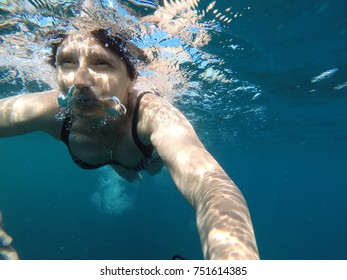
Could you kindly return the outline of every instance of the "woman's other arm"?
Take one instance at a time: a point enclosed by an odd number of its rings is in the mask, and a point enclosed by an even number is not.
[[[40,130],[44,131],[54,136],[58,133],[59,122],[56,121],[55,116],[58,112],[57,99],[59,92],[54,90],[46,92],[19,95],[6,98],[0,100],[0,137],[6,137],[18,135]]]

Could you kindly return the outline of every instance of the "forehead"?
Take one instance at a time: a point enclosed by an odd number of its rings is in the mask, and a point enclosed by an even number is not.
[[[62,55],[71,54],[87,55],[110,56],[118,59],[118,56],[110,51],[93,37],[88,35],[68,35],[64,40],[58,50],[57,54],[58,56]]]

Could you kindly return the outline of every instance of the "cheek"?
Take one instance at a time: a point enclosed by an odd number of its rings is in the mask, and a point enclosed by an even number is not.
[[[128,87],[129,83],[128,80],[130,79],[117,75],[106,75],[98,78],[98,80],[100,84],[104,89],[104,90],[110,92],[110,91],[115,92],[119,92],[126,91]]]
[[[57,76],[57,80],[59,87],[63,90],[65,90],[69,88],[73,85],[74,78],[74,74],[71,72],[67,72],[69,73],[58,71]]]

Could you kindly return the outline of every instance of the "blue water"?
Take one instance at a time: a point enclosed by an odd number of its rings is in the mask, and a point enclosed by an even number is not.
[[[229,68],[237,82],[220,85],[205,83],[201,91],[214,92],[214,98],[205,100],[202,95],[179,98],[175,103],[190,119],[207,148],[233,179],[245,195],[251,213],[260,253],[261,259],[347,259],[347,166],[347,4],[344,0],[326,1],[242,1],[219,1],[216,6],[221,11],[230,5],[244,13],[213,36],[213,41],[203,49],[223,59],[225,63],[222,67]],[[0,182],[0,207],[3,211],[6,229],[14,238],[14,245],[23,259],[169,259],[175,254],[180,254],[189,259],[201,259],[202,255],[195,223],[194,212],[179,194],[166,170],[155,177],[145,176],[140,186],[119,182],[131,203],[123,209],[99,207],[91,198],[95,192],[103,192],[109,187],[100,181],[108,171],[84,171],[74,165],[64,145],[41,133],[27,135],[0,140],[1,177]],[[227,42],[237,47],[222,48],[220,42]],[[201,1],[201,5],[207,6],[208,1]]]

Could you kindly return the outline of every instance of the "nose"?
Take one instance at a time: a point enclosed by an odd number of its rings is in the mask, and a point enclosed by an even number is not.
[[[74,84],[77,89],[79,89],[92,86],[92,77],[87,67],[85,67],[81,65],[78,69],[75,74],[74,80]]]

